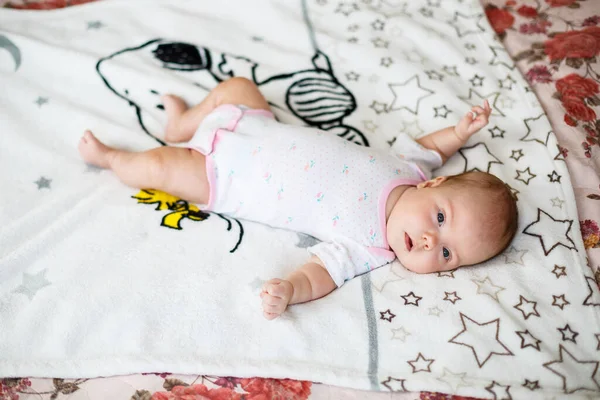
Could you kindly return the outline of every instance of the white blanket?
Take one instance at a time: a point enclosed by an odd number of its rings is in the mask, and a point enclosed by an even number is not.
[[[475,0],[359,1],[121,1],[111,0],[51,12],[0,11],[0,376],[91,377],[156,371],[241,376],[289,377],[369,390],[435,391],[498,399],[600,396],[600,295],[586,262],[569,175],[542,109],[489,27],[481,6]],[[262,281],[284,275],[306,259],[305,248],[315,242],[309,237],[215,214],[201,214],[194,205],[151,190],[138,191],[121,184],[112,173],[84,165],[75,148],[84,129],[90,128],[107,144],[141,151],[160,145],[165,118],[158,94],[175,93],[196,104],[220,81],[230,76],[246,76],[259,84],[280,120],[316,126],[362,144],[385,149],[400,131],[416,137],[455,123],[471,106],[488,98],[494,109],[490,123],[436,174],[451,174],[476,169],[495,173],[513,188],[519,199],[520,231],[508,251],[485,264],[448,273],[421,276],[409,272],[396,262],[353,280],[321,300],[291,307],[285,316],[269,323],[262,316],[258,294]],[[319,116],[303,114],[299,103],[312,100],[332,111]],[[327,87],[334,87],[343,101],[327,99]]]

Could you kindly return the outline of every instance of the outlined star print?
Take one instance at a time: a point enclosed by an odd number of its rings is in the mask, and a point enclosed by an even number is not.
[[[547,256],[553,249],[560,245],[569,249],[573,249],[577,250],[572,239],[568,236],[574,220],[561,220],[555,219],[549,214],[538,207],[538,212],[537,219],[527,226],[523,231],[525,234],[539,238],[545,255]],[[562,237],[556,238],[553,232],[564,232],[564,238]],[[562,241],[566,239],[566,244]]]
[[[567,305],[571,303],[565,298],[565,294],[561,294],[563,295],[552,295],[553,297],[552,307],[553,306],[559,307],[562,310]]]
[[[429,18],[433,17],[433,11],[430,9],[425,7],[421,7],[419,10],[419,11],[423,17]]]
[[[23,272],[22,277],[22,284],[16,288],[13,292],[23,294],[31,300],[34,298],[38,291],[45,287],[50,285],[52,283],[47,280],[45,276],[48,269],[43,269],[36,273],[31,273]]]
[[[460,312],[461,322],[464,329],[448,341],[451,343],[465,346],[471,349],[477,363],[480,368],[494,355],[514,355],[499,339],[500,318],[480,323]]]
[[[378,126],[371,120],[365,120],[361,122],[363,122],[363,125],[365,129],[371,132],[375,132],[377,130]]]
[[[95,29],[99,29],[105,26],[104,25],[101,21],[88,21],[87,24],[87,30]]]
[[[492,138],[504,138],[504,136],[505,130],[501,129],[496,125],[492,128],[487,130],[491,133]]]
[[[434,118],[439,117],[443,118],[447,118],[447,115],[452,112],[452,111],[448,109],[445,105],[443,105],[439,107],[434,107],[434,114],[435,112]]]
[[[356,37],[351,37],[346,40],[350,43],[356,44],[357,42],[358,44],[358,38]]]
[[[436,378],[437,380],[442,382],[446,384],[451,387],[453,392],[457,392],[459,387],[471,387],[472,383],[470,379],[466,377],[468,376],[466,372],[460,373],[454,373],[446,368],[444,366],[442,376]]]
[[[494,395],[494,400],[498,399],[511,400],[512,400],[512,397],[510,393],[509,394],[510,385],[502,385],[494,381],[493,380],[491,384],[490,385],[486,387],[486,390]]]
[[[355,32],[359,30],[360,28],[360,26],[356,24],[353,24],[347,27],[349,28],[347,30],[350,32]]]
[[[345,74],[347,80],[350,81],[358,81],[360,77],[360,75],[352,71],[349,72]]]
[[[371,40],[375,48],[388,48],[389,46],[389,41],[383,39],[379,37],[378,37]]]
[[[474,89],[469,88],[468,96],[458,96],[458,98],[471,106],[481,106],[487,98],[492,109],[491,115],[500,116],[506,116],[498,107],[496,103],[497,103],[500,92],[492,92],[486,95],[481,95]]]
[[[409,294],[399,296],[404,299],[404,305],[413,305],[418,307],[419,306],[418,302],[423,299],[421,298],[423,297],[416,296],[412,291],[408,293]]]
[[[38,190],[45,188],[50,189],[51,179],[48,179],[43,176],[41,176],[38,180],[34,182],[38,187]]]
[[[502,65],[512,71],[516,66],[504,48],[499,46],[489,46],[490,49],[493,55],[492,59],[490,60],[489,64],[494,66],[498,65]]]
[[[518,202],[518,195],[520,192],[518,190],[507,184],[506,185],[510,190],[516,201],[517,200]]]
[[[429,312],[428,315],[432,315],[437,317],[441,316],[439,315],[444,311],[439,308],[440,307],[435,306],[428,309]]]
[[[530,301],[521,295],[519,295],[520,300],[518,304],[513,307],[521,312],[525,320],[526,320],[531,316],[541,317],[536,308],[537,306],[537,301]]]
[[[530,183],[528,182],[537,176],[537,175],[531,172],[529,167],[528,167],[524,170],[516,170],[517,174],[515,177],[515,179],[524,183],[527,185]],[[524,178],[520,176],[523,174]]]
[[[504,109],[512,109],[515,103],[515,100],[510,97],[501,95],[498,99],[498,106]]]
[[[526,142],[535,141],[547,147],[548,140],[552,131],[548,121],[544,118],[545,114],[542,114],[537,117],[533,118],[528,118],[523,121],[527,129],[527,133],[521,138],[519,140]]]
[[[382,66],[388,68],[393,64],[393,61],[391,57],[385,57],[381,59],[380,64]]]
[[[524,156],[522,149],[516,149],[518,150],[513,150],[512,149],[510,158],[513,159],[518,162],[520,158]]]
[[[412,51],[402,51],[404,58],[408,61],[412,63],[418,63],[422,65],[424,65],[425,62],[427,58],[422,55],[418,50],[414,49],[410,50]]]
[[[579,390],[586,390],[598,391],[600,388],[600,384],[596,376],[600,362],[591,360],[587,361],[581,360],[577,358],[572,354],[561,344],[559,344],[559,359],[542,365],[551,371],[562,379],[563,383],[563,390],[567,395]]]
[[[377,19],[371,23],[372,29],[376,31],[383,31],[385,26],[385,22],[379,19]]]
[[[440,6],[440,1],[442,0],[427,0],[428,7],[429,6],[435,8],[439,8]]]
[[[524,256],[528,251],[529,250],[519,250],[513,246],[511,245],[509,249],[503,253],[501,254],[503,255],[505,259],[505,263],[512,263],[522,265],[524,266],[523,258]]]
[[[433,80],[442,81],[444,77],[444,75],[443,75],[438,72],[434,70],[429,70],[424,72],[426,73],[426,74],[430,80]]]
[[[474,65],[478,63],[477,59],[473,57],[466,57],[465,60],[466,63],[472,65]]]
[[[350,16],[353,12],[358,11],[359,11],[359,7],[356,3],[344,2],[340,2],[342,3],[338,3],[338,5],[335,11],[335,13],[340,13],[346,16],[346,17]]]
[[[561,277],[562,276],[567,276],[566,272],[566,267],[564,266],[555,265],[553,270],[552,273],[555,274],[555,275],[557,279]]]
[[[454,272],[457,270],[451,270],[447,271],[443,271],[437,272],[437,276],[440,277],[444,277],[455,278],[454,276]]]
[[[44,97],[38,97],[34,102],[38,107],[42,107],[44,104],[48,103],[49,99],[50,98]]]
[[[540,347],[539,345],[542,341],[536,338],[527,330],[523,331],[516,331],[516,334],[520,337],[521,341],[521,349],[523,349],[527,347],[532,347],[536,349],[538,351],[540,351]]]
[[[539,381],[538,380],[534,381],[530,381],[527,379],[525,379],[525,381],[522,386],[527,388],[532,391],[534,391],[538,389],[540,389]]]
[[[389,389],[390,391],[395,392],[405,392],[407,391],[404,385],[406,380],[407,379],[398,379],[387,376],[389,377],[386,380],[381,382],[381,384]]]
[[[385,320],[386,320],[389,322],[393,321],[392,320],[396,315],[392,313],[388,308],[386,311],[382,312],[380,312],[380,319]]]
[[[469,80],[474,87],[479,87],[483,85],[483,81],[485,78],[476,74],[470,79]]]
[[[403,327],[399,327],[401,328],[392,329],[392,339],[395,340],[400,340],[401,342],[405,342],[407,337],[408,336],[412,334]]]
[[[405,133],[408,135],[414,138],[416,138],[425,133],[425,131],[421,128],[419,124],[418,119],[415,119],[415,120],[409,123],[404,120],[402,120],[402,127],[399,131]]]
[[[457,70],[457,66],[456,65],[450,66],[444,65],[443,68],[442,68],[445,73],[451,76],[460,76]]]
[[[557,174],[556,171],[552,171],[552,173],[547,175],[549,179],[550,182],[556,182],[560,183],[560,180],[562,176]]]
[[[455,11],[453,19],[446,22],[450,25],[456,30],[457,35],[461,38],[470,34],[477,34],[482,33],[486,30],[480,25],[480,22],[483,17],[482,13],[471,15],[465,15]]]
[[[556,197],[551,199],[552,205],[554,207],[561,208],[562,210],[562,205],[565,201]]]
[[[456,291],[454,292],[445,292],[445,296],[443,300],[445,301],[449,301],[453,304],[455,304],[457,301],[463,299],[458,296]]]
[[[486,144],[481,142],[469,147],[463,147],[458,151],[465,161],[464,170],[463,172],[479,171],[489,173],[491,168],[492,164],[503,164],[499,159],[490,152]]]
[[[373,101],[369,108],[373,109],[376,113],[378,115],[382,113],[384,113],[388,111],[387,109],[387,105],[385,103],[381,103],[376,101]]]
[[[477,286],[477,294],[485,294],[489,296],[496,301],[499,302],[498,295],[501,291],[505,290],[505,288],[494,284],[489,277],[486,276],[483,280],[471,279]]]
[[[498,80],[498,81],[500,88],[511,90],[512,90],[513,83],[514,84],[516,84],[516,81],[509,75],[507,75],[505,79],[501,80]]]
[[[389,109],[393,111],[404,109],[414,114],[418,114],[420,102],[425,98],[434,94],[434,92],[421,86],[418,75],[415,75],[403,83],[397,84],[389,84],[389,87],[395,97]],[[413,93],[417,93],[416,102],[414,97]],[[414,106],[414,110],[410,107]],[[411,96],[406,94],[411,93]]]
[[[596,284],[594,278],[592,277],[588,277],[586,276],[587,285],[589,293],[587,297],[584,300],[583,305],[588,306],[600,307],[600,302],[596,301],[593,300],[594,294],[595,293],[593,288]]]
[[[464,47],[468,50],[472,50],[476,49],[476,46],[472,43],[465,43]]]
[[[407,363],[413,368],[412,373],[423,372],[431,372],[430,365],[436,360],[432,359],[426,359],[419,351],[418,355],[415,360],[407,361]]]

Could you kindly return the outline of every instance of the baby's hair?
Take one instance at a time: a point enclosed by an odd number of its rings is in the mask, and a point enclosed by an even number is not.
[[[493,204],[493,209],[487,208],[484,217],[489,217],[491,233],[498,241],[498,246],[491,258],[501,253],[508,247],[516,233],[518,226],[518,211],[516,197],[508,185],[494,175],[488,173],[476,171],[473,171],[447,177],[446,181],[442,183],[442,186],[470,189],[478,189],[484,191],[485,197],[489,200],[489,204]]]

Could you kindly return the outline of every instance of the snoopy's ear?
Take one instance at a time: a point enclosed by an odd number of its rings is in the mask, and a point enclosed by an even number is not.
[[[419,183],[417,186],[417,189],[429,188],[433,188],[438,186],[442,184],[443,182],[447,180],[447,176],[440,176],[433,179]]]

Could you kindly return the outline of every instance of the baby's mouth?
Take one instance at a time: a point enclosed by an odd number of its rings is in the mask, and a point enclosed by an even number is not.
[[[406,249],[410,252],[413,246],[412,240],[411,239],[407,233],[405,231],[405,241]]]

